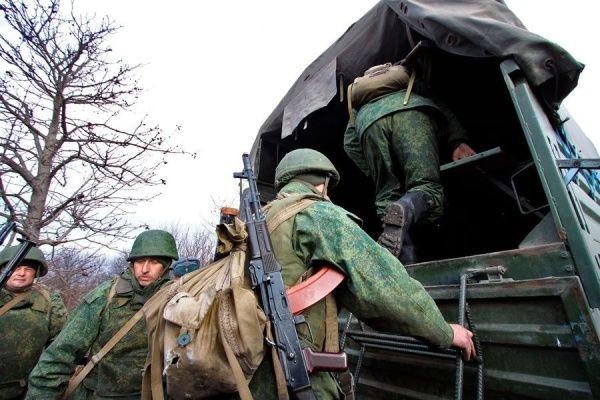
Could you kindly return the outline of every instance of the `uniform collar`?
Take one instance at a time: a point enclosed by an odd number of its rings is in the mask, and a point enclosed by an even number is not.
[[[312,190],[306,185],[298,181],[292,181],[282,187],[281,192],[291,193],[306,194],[314,194],[314,191]]]

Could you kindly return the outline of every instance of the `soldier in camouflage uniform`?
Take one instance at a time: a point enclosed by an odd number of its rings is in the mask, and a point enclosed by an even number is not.
[[[339,174],[331,162],[319,152],[309,149],[298,149],[287,154],[281,161],[276,170],[276,184],[279,190],[278,199],[272,202],[266,216],[268,221],[282,209],[305,198],[313,198],[315,202],[277,227],[271,234],[274,252],[283,267],[282,274],[286,286],[294,286],[310,267],[316,269],[325,264],[335,267],[346,275],[346,279],[334,292],[337,304],[345,307],[371,327],[389,332],[416,336],[442,348],[453,345],[464,349],[467,359],[475,355],[471,332],[460,326],[446,323],[435,303],[420,283],[409,277],[399,260],[369,237],[361,228],[357,217],[330,202],[326,194],[328,186],[334,187],[339,179]],[[298,325],[298,333],[303,346],[309,346],[316,351],[323,351],[325,340],[326,300],[322,300],[302,313],[308,323]],[[271,362],[263,362],[250,384],[254,397],[263,400],[276,398]],[[341,398],[341,393],[332,375],[326,371],[311,375],[311,383],[318,400]]]
[[[404,104],[407,90],[403,89],[372,100],[355,110],[345,132],[344,143],[345,151],[362,172],[371,177],[375,184],[377,213],[383,224],[384,230],[378,241],[404,263],[416,262],[416,256],[408,232],[409,228],[418,221],[431,222],[440,217],[443,211],[444,197],[439,168],[438,138],[446,133],[453,160],[476,154],[466,142],[466,132],[451,111],[441,103],[415,93],[410,94],[407,104]],[[408,82],[408,74],[405,70],[405,82]]]
[[[130,265],[119,277],[101,284],[87,295],[75,310],[61,333],[42,355],[39,362],[30,375],[27,399],[60,399],[77,366],[87,363],[86,358],[97,353],[115,334],[144,304],[158,289],[168,282],[168,270],[171,263],[178,258],[175,241],[172,235],[167,232],[159,230],[149,230],[140,234],[135,240],[128,258]],[[139,399],[141,394],[142,373],[148,352],[147,337],[145,322],[142,318],[97,364],[70,398],[77,399]]]
[[[47,264],[43,254],[39,249],[34,247],[26,255],[20,265],[16,268],[7,281],[5,287],[0,292],[0,399],[22,399],[26,391],[27,378],[43,350],[59,333],[67,318],[67,311],[62,299],[58,293],[51,293],[44,287],[34,283],[35,277],[44,276],[48,270]],[[6,265],[15,255],[20,246],[12,246],[4,249],[0,254],[0,269]]]

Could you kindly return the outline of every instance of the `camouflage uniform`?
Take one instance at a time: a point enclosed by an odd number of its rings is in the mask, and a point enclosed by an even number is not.
[[[433,206],[425,219],[431,221],[442,215],[444,198],[439,169],[438,138],[446,128],[450,148],[454,149],[460,142],[466,142],[466,132],[451,112],[444,105],[412,92],[408,104],[403,105],[406,90],[401,90],[380,98],[364,105],[355,114],[355,122],[350,121],[345,132],[344,143],[345,152],[365,174],[374,180],[376,191],[376,206],[379,217],[383,217],[389,204],[401,198],[406,192],[418,190],[427,193],[433,202]]]
[[[116,280],[116,292],[110,304],[106,306],[110,290],[115,280],[106,281],[90,292],[76,309],[61,333],[43,354],[39,362],[30,375],[27,399],[60,399],[77,365],[86,364],[85,356],[96,354],[116,333],[168,279],[168,273],[142,289],[129,268]],[[102,399],[106,398],[139,399],[141,392],[142,374],[148,350],[145,321],[142,319],[127,333],[97,365],[73,394],[74,399]]]
[[[22,398],[26,391],[27,377],[35,365],[44,348],[57,336],[67,319],[67,310],[60,295],[56,293],[49,293],[45,288],[35,285],[27,291],[22,299],[0,318],[0,400]],[[12,300],[16,293],[1,289],[0,294],[0,307]]]
[[[411,278],[398,260],[372,240],[355,221],[356,217],[330,202],[323,200],[315,203],[280,225],[271,235],[275,254],[284,267],[283,276],[286,286],[292,286],[309,267],[327,264],[337,267],[347,276],[347,280],[335,291],[337,303],[351,311],[360,319],[374,328],[390,332],[408,334],[423,338],[434,344],[444,348],[449,347],[453,338],[452,329],[445,321],[434,302],[419,282]],[[311,329],[301,325],[297,329],[304,346],[308,345],[317,351],[323,351],[325,323],[325,301],[323,300],[310,308],[304,315]],[[250,387],[255,398],[276,399],[271,361],[262,364],[251,382]],[[267,220],[288,204],[307,196],[314,197],[314,193],[302,183],[292,181],[283,187],[280,191],[294,194],[289,198],[275,201],[267,214]],[[336,399],[340,397],[336,383],[330,373],[311,374],[311,383],[318,399]]]

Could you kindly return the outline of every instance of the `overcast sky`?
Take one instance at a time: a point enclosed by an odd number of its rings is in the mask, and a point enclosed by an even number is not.
[[[149,221],[154,225],[171,220],[190,223],[205,222],[213,209],[235,199],[236,185],[231,172],[241,169],[241,152],[249,151],[259,128],[303,70],[350,26],[378,1],[320,0],[289,1],[283,0],[253,1],[196,1],[174,0],[167,2],[132,0],[83,0],[76,3],[78,10],[109,16],[123,27],[113,39],[113,48],[126,62],[146,64],[141,71],[141,85],[145,89],[137,108],[169,132],[177,125],[182,125],[182,140],[188,150],[198,152],[197,160],[171,160],[163,172],[167,181],[166,192],[152,203],[140,206],[135,215],[139,221]],[[592,0],[572,0],[568,2],[549,0],[511,0],[506,3],[529,29],[561,45],[586,66],[581,76],[579,85],[567,99],[565,105],[600,149],[600,136],[594,103],[599,89],[600,65],[597,47],[593,43],[600,35]]]

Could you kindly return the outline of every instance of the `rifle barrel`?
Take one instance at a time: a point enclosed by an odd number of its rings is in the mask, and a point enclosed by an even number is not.
[[[16,224],[13,220],[9,222],[5,223],[1,230],[0,231],[0,245],[2,245],[7,237],[8,237],[9,233],[15,229]]]

